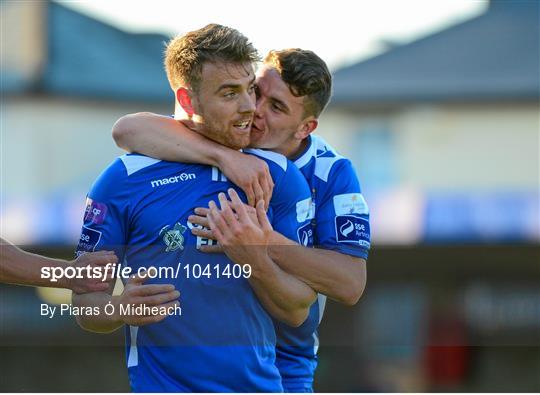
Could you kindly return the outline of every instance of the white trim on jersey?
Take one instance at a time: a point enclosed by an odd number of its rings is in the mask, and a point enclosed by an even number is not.
[[[287,170],[287,158],[284,156],[280,154],[275,152],[258,149],[247,149],[243,152],[248,152],[267,159],[272,161],[278,165],[285,171]]]
[[[126,154],[120,157],[126,169],[128,176],[144,168],[154,164],[160,162],[161,160],[156,159],[141,155],[130,155]]]
[[[319,293],[317,296],[318,301],[319,313],[319,317],[318,324],[319,326],[321,322],[324,314],[327,297],[324,295]],[[319,344],[319,339],[317,335],[317,331],[316,330],[313,334],[314,342],[314,354],[318,354]]]
[[[130,347],[127,365],[128,368],[136,366],[138,366],[138,356],[137,339],[138,331],[139,327],[135,326],[129,326],[130,332]]]
[[[308,164],[311,158],[316,156],[316,143],[315,136],[310,136],[310,144],[309,148],[301,157],[294,161],[294,164],[300,169],[307,164]]]
[[[339,160],[344,158],[331,146],[321,137],[317,135],[310,135],[310,145],[307,151],[299,158],[294,162],[297,167],[301,168],[307,165],[313,157],[316,160],[315,165],[314,174],[319,178],[327,183],[329,174],[334,164]],[[336,156],[332,157],[325,157],[317,156],[317,151],[330,152]]]
[[[319,307],[319,324],[321,323],[325,310],[326,300],[327,302],[327,296],[323,294],[318,294],[317,299],[318,297]]]
[[[333,157],[326,158],[322,157],[317,157],[315,165],[314,174],[319,178],[325,182],[329,182],[328,181],[329,174],[332,168],[335,163],[344,158],[341,156],[337,156]]]
[[[319,346],[319,336],[318,338],[317,333],[316,331],[312,334],[314,341],[314,345],[313,350],[315,356],[318,352]]]
[[[219,171],[217,167],[212,167],[212,181],[219,181]]]
[[[212,167],[212,181],[216,181],[227,182],[228,180],[224,174],[216,167]]]

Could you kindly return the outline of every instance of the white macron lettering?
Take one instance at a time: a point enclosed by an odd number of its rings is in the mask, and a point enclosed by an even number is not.
[[[196,175],[193,173],[183,173],[177,176],[169,177],[157,180],[152,180],[151,183],[152,188],[153,188],[169,184],[191,180],[196,179]]]

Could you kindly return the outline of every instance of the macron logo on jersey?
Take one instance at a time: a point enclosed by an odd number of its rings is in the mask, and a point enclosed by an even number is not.
[[[153,188],[165,185],[170,184],[196,179],[196,175],[193,173],[182,173],[179,175],[156,180],[152,180],[151,183],[152,188]]]

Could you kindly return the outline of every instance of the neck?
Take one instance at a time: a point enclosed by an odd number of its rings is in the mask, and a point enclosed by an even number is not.
[[[181,122],[187,127],[192,130],[196,131],[195,124],[193,121],[182,108],[177,101],[175,104],[175,108],[174,119]]]
[[[308,138],[303,139],[299,141],[300,140],[293,140],[290,145],[282,149],[276,149],[276,151],[282,154],[288,158],[290,160],[294,160],[299,157],[302,152],[304,151],[308,144]]]

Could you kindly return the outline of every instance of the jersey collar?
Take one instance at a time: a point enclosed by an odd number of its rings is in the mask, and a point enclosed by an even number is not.
[[[294,164],[299,168],[303,167],[309,162],[311,158],[316,156],[316,148],[311,135],[306,138],[310,139],[308,140],[308,144],[304,151],[298,158],[294,160]]]

